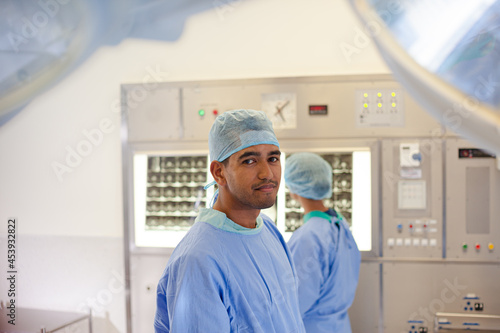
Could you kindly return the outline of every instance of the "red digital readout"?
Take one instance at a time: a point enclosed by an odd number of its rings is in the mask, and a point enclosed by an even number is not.
[[[327,115],[328,113],[328,106],[326,105],[309,105],[309,114],[312,115]]]

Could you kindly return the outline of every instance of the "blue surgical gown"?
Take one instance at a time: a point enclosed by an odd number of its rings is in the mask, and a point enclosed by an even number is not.
[[[292,332],[301,333],[305,332],[299,309],[296,278],[288,249],[282,237],[271,220],[263,215],[259,216],[256,229],[246,229],[229,220],[225,214],[212,209],[202,209],[195,223],[173,252],[158,285],[157,292],[157,308],[154,325],[156,333],[165,332],[200,332],[207,333],[240,332],[265,333],[274,332],[283,333]]]
[[[288,243],[299,281],[299,300],[301,313],[307,333],[318,333],[327,332],[344,333],[351,332],[348,310],[353,301],[358,281],[359,269],[361,258],[359,251],[347,224],[341,215],[330,209],[327,213],[315,211],[308,214],[304,217],[305,223],[294,232]]]

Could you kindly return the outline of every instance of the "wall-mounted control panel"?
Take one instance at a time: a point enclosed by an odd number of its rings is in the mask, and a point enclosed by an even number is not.
[[[383,232],[383,255],[387,257],[442,257],[443,218],[442,201],[442,141],[404,140],[384,140],[382,144],[382,175],[381,179],[383,202],[382,228]]]
[[[500,240],[500,224],[498,220],[500,213],[500,171],[497,167],[497,157],[485,151],[480,150],[467,141],[458,139],[449,139],[446,143],[446,210],[447,214],[446,227],[446,241],[447,245],[446,252],[448,258],[455,258],[487,260],[496,261],[500,260],[499,244]]]
[[[279,139],[290,139],[361,138],[423,136],[428,135],[441,126],[420,108],[390,75],[361,75],[348,77],[336,76],[205,81],[189,82],[161,82],[155,90],[144,92],[142,84],[132,84],[122,85],[122,100],[126,116],[129,120],[129,142],[182,141],[206,140],[211,126],[217,116],[229,110],[240,109],[252,109],[264,111],[272,122]]]

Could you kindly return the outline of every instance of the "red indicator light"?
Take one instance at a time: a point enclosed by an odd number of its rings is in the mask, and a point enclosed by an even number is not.
[[[213,111],[213,115],[218,115],[218,110],[214,109]]]
[[[413,225],[411,224],[410,223],[409,228],[413,228]]]
[[[478,251],[481,247],[480,244],[476,244],[475,247]]]

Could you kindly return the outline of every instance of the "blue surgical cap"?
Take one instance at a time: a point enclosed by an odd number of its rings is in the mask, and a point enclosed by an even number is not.
[[[208,141],[209,145],[210,159],[212,161],[216,160],[221,162],[235,153],[249,147],[262,144],[270,144],[279,147],[279,143],[273,130],[271,121],[269,120],[264,112],[260,111],[242,109],[225,112],[217,117],[210,131]]]
[[[291,192],[308,199],[319,200],[331,197],[332,193],[332,166],[317,154],[307,153],[296,153],[287,158],[285,164],[285,172],[284,174],[285,182]]]

